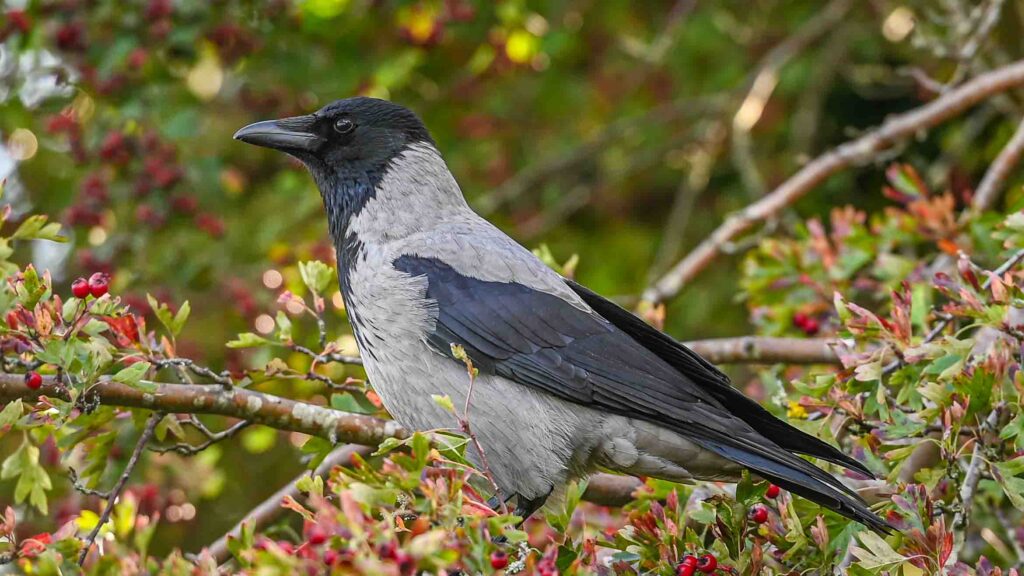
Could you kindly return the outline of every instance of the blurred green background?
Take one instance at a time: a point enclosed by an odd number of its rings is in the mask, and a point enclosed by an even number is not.
[[[922,104],[942,90],[930,78],[950,79],[998,65],[1024,53],[1024,4],[1000,1],[1001,19],[980,36],[982,2],[761,0],[716,2],[476,1],[395,2],[359,0],[196,1],[6,1],[0,27],[0,174],[18,213],[44,212],[62,220],[72,241],[63,249],[39,243],[22,252],[65,288],[72,278],[101,269],[114,273],[114,291],[145,312],[147,292],[175,306],[188,299],[194,310],[179,351],[218,368],[259,364],[261,352],[238,354],[223,345],[240,331],[261,331],[275,313],[281,289],[299,286],[298,260],[333,260],[318,192],[302,168],[282,155],[234,142],[231,133],[251,121],[312,111],[335,99],[360,94],[392,99],[421,114],[473,206],[531,249],[546,244],[559,263],[578,253],[577,279],[630,306],[642,290],[731,213],[766,193],[810,159],[894,114]],[[219,536],[248,509],[300,471],[299,438],[255,428],[192,459],[166,456],[139,481],[155,487],[164,515],[157,546],[195,550]],[[961,192],[974,185],[1014,128],[996,106],[969,114],[960,122],[934,131],[901,152],[903,161],[932,167],[925,177],[939,188]],[[738,297],[738,256],[724,257],[669,304],[666,328],[681,340],[750,333],[747,310]],[[864,166],[831,179],[772,225],[776,230],[840,204],[883,207],[881,164]],[[334,306],[330,332],[352,351],[342,311]],[[303,383],[272,390],[295,397],[318,393]],[[962,51],[977,36],[984,56],[965,62]],[[0,483],[0,505],[11,489]]]

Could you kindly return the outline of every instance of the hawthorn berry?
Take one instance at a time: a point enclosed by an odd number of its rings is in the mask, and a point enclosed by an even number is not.
[[[802,327],[803,332],[808,336],[814,336],[819,332],[820,328],[820,324],[818,320],[810,317]]]
[[[490,563],[493,569],[499,570],[507,567],[509,562],[508,561],[508,554],[503,551],[498,550],[492,553],[490,557]]]
[[[108,274],[101,272],[97,272],[90,276],[88,283],[89,292],[95,297],[98,298],[108,293],[110,278]]]
[[[79,277],[71,285],[71,290],[74,297],[82,299],[87,297],[90,293],[90,283],[84,278]]]
[[[701,556],[696,565],[697,570],[707,574],[714,572],[718,565],[717,558],[712,554],[708,553]]]
[[[766,507],[759,504],[754,506],[751,510],[750,514],[750,518],[756,523],[761,524],[765,523],[768,519],[768,511]]]
[[[698,559],[693,554],[689,554],[684,557],[677,566],[676,573],[677,576],[693,576],[698,564]]]
[[[769,484],[769,485],[764,495],[766,498],[773,499],[779,496],[781,491],[780,487],[774,484]]]
[[[323,555],[323,562],[329,566],[333,565],[340,559],[341,555],[337,551],[332,549],[327,549]]]
[[[34,371],[30,371],[25,374],[24,381],[26,386],[30,389],[35,390],[40,388],[42,384],[42,377],[38,372]]]
[[[328,540],[328,535],[326,531],[319,526],[314,525],[309,529],[307,539],[310,545],[317,546],[323,544]]]

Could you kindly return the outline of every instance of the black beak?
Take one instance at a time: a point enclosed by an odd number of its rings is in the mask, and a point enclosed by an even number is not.
[[[258,122],[251,124],[237,131],[234,135],[234,139],[255,145],[274,149],[286,152],[316,152],[326,140],[314,133],[316,117],[310,115]]]

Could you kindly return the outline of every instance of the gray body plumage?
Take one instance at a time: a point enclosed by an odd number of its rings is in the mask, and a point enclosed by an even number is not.
[[[591,308],[568,287],[563,279],[535,256],[471,210],[439,154],[430,144],[415,144],[393,161],[375,194],[351,220],[346,232],[359,242],[360,251],[349,263],[349,289],[343,294],[369,379],[391,414],[403,425],[420,430],[458,427],[455,416],[432,400],[432,394],[448,395],[461,408],[470,385],[465,367],[433,349],[426,340],[437,322],[437,307],[426,297],[427,279],[396,270],[393,263],[403,254],[442,259],[462,275],[486,281],[518,283],[562,299],[573,306],[589,312]],[[604,413],[533,390],[497,375],[482,373],[476,379],[469,411],[471,425],[486,453],[496,481],[506,495],[518,494],[530,500],[542,496],[601,465],[621,472],[682,481],[692,479],[734,479],[741,468],[700,448],[678,434],[627,417]],[[467,456],[475,460],[479,457],[470,449]]]
[[[382,100],[352,98],[334,103],[311,115],[253,124],[236,133],[238,139],[287,152],[306,164],[320,189],[339,260],[339,278],[346,307],[370,382],[391,414],[403,425],[417,430],[456,429],[458,417],[434,402],[433,395],[447,395],[461,410],[471,385],[464,363],[453,355],[452,344],[461,345],[479,369],[467,415],[504,497],[516,496],[519,509],[527,515],[568,481],[599,468],[672,480],[735,480],[744,469],[882,532],[889,528],[853,491],[797,454],[808,454],[870,476],[868,468],[830,445],[783,422],[733,388],[724,374],[682,345],[601,296],[557,274],[519,244],[472,211],[423,124],[409,110]],[[480,458],[471,447],[466,454],[479,464]]]

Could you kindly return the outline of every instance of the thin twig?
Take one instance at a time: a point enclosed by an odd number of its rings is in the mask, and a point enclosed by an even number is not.
[[[985,460],[983,455],[985,443],[982,435],[986,432],[990,432],[997,426],[1002,407],[998,404],[989,414],[975,442],[969,462],[958,496],[960,508],[954,515],[951,530],[959,537],[945,565],[952,566],[956,564],[960,551],[966,541],[966,532],[970,519],[975,492],[982,477]]]
[[[106,524],[110,517],[117,499],[123,490],[131,474],[136,466],[143,451],[153,435],[156,427],[163,417],[161,413],[155,412],[149,418],[125,468],[117,482],[110,492],[105,505],[95,526],[85,539],[85,544],[78,560],[79,566],[83,565],[96,538],[102,528]]]
[[[152,359],[150,360],[154,367],[160,369],[168,367],[183,367],[197,375],[208,378],[213,381],[226,387],[234,386],[229,373],[225,372],[219,373],[207,367],[202,366],[189,359],[183,358],[169,358],[167,359]]]
[[[1002,149],[985,174],[973,198],[970,212],[965,212],[965,215],[986,210],[993,206],[1007,179],[1019,162],[1024,154],[1024,119],[1022,119],[1015,132],[1009,141]]]
[[[457,415],[462,432],[468,437],[480,457],[481,472],[488,481],[494,491],[494,496],[503,515],[508,513],[507,506],[501,490],[494,477],[485,452],[477,437],[470,427],[469,412],[477,375],[477,371],[469,357],[461,350],[461,356],[466,366],[469,383],[462,415]],[[456,349],[456,345],[452,345],[453,353]]]
[[[831,176],[847,168],[866,162],[905,139],[958,115],[974,105],[996,94],[1024,84],[1024,59],[977,77],[941,97],[909,112],[892,117],[881,126],[816,158],[768,195],[737,213],[730,216],[707,238],[644,293],[643,298],[653,304],[675,296],[689,282],[721,255],[722,246],[797,201]]]
[[[69,478],[75,490],[85,495],[98,497],[102,499],[106,499],[109,498],[110,492],[97,490],[89,488],[82,484],[77,474],[77,471],[72,467],[68,467],[68,472]]]
[[[181,442],[166,446],[155,446],[149,447],[149,450],[159,453],[175,452],[182,455],[189,456],[197,454],[212,445],[225,439],[231,438],[243,429],[252,424],[252,422],[244,420],[237,422],[228,428],[220,432],[212,432],[196,419],[195,423],[188,421],[187,423],[193,424],[198,423],[202,428],[197,427],[205,437],[204,441],[195,445],[184,442]],[[194,419],[196,415],[191,415]]]

